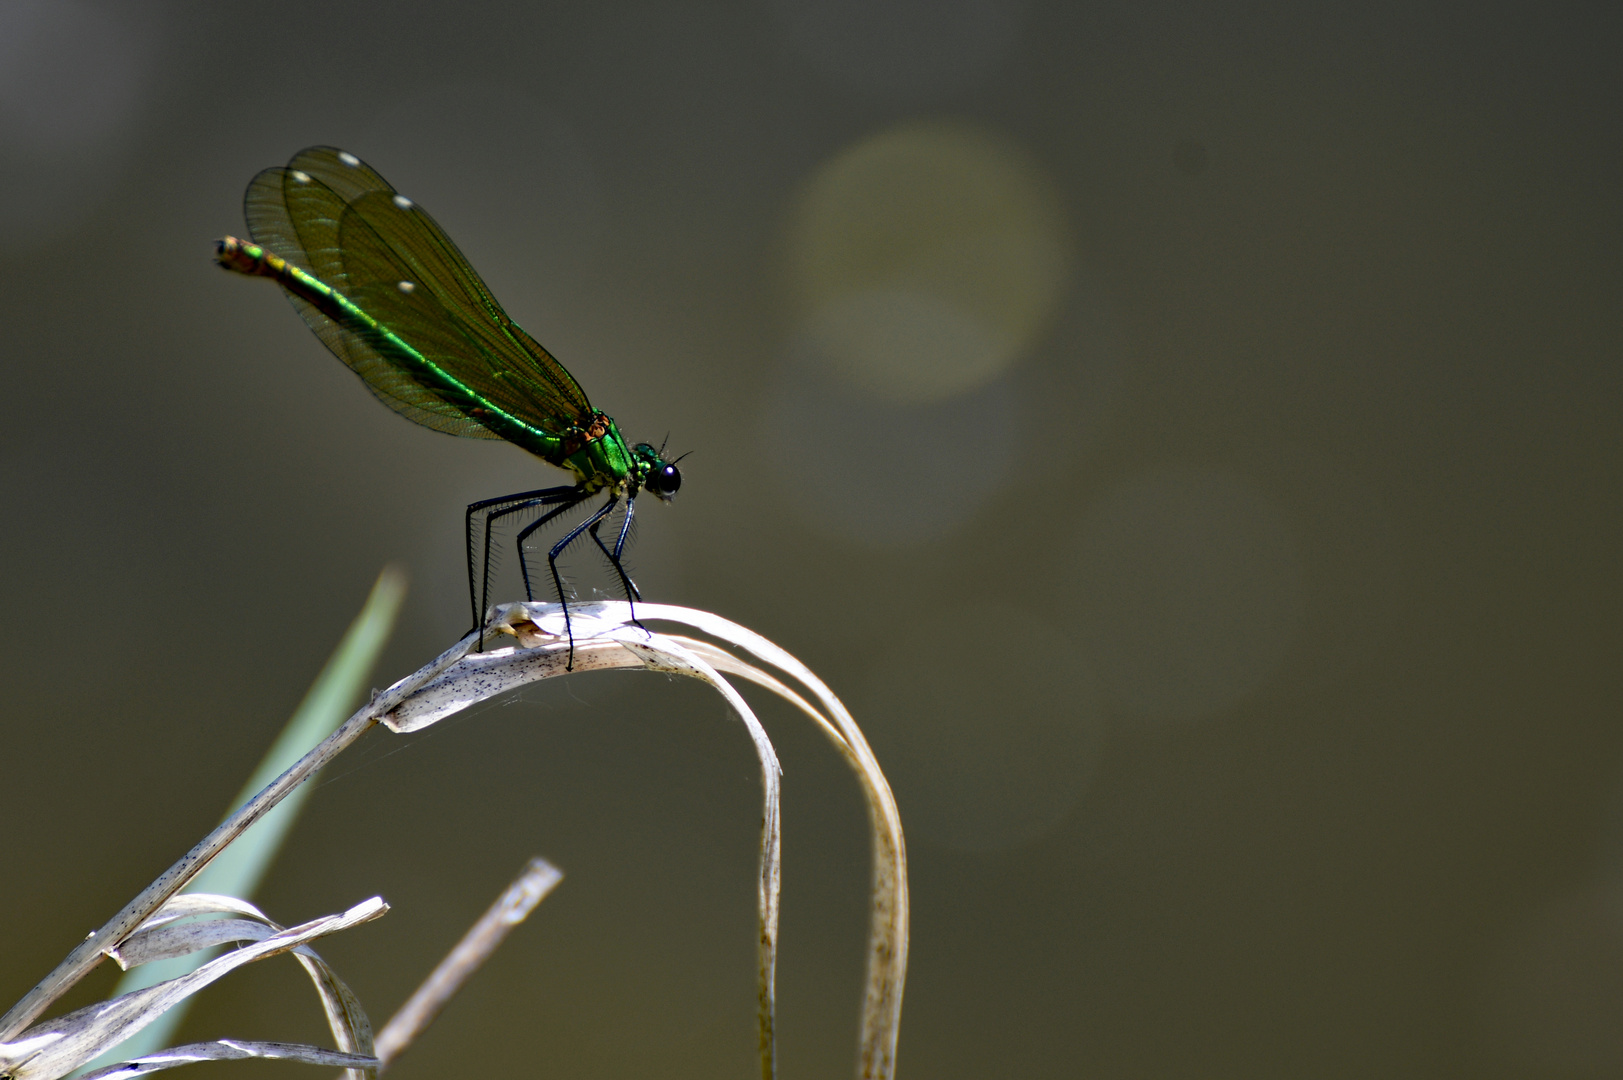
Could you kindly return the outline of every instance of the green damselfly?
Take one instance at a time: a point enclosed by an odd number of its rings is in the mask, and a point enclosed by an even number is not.
[[[526,596],[535,599],[524,543],[534,531],[598,493],[607,499],[550,548],[546,561],[568,624],[568,601],[556,559],[585,533],[611,563],[630,602],[642,598],[622,562],[639,490],[669,502],[682,482],[676,464],[647,442],[628,446],[611,416],[594,409],[579,384],[557,360],[506,315],[480,277],[433,218],[354,155],[328,146],[301,151],[284,167],[266,169],[253,178],[243,200],[251,243],[228,236],[217,242],[216,261],[228,270],[274,279],[315,334],[384,404],[412,421],[440,432],[467,437],[506,440],[573,474],[575,482],[470,503],[465,513],[470,600],[477,629],[490,600],[492,528],[504,518],[539,511],[515,538]],[[599,535],[600,526],[624,505],[612,549]]]

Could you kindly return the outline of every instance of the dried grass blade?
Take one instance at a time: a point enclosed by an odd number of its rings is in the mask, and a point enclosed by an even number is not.
[[[380,898],[372,898],[343,913],[314,920],[221,956],[184,976],[81,1009],[32,1028],[14,1042],[0,1043],[0,1072],[18,1080],[56,1080],[120,1042],[187,997],[239,967],[296,948],[317,939],[379,917],[389,909]]]
[[[563,872],[542,858],[535,857],[465,934],[406,1003],[391,1018],[376,1038],[375,1047],[380,1072],[389,1067],[432,1022],[472,974],[480,968],[506,937],[562,881]]]
[[[623,603],[601,602],[572,606],[573,671],[636,666],[699,679],[716,689],[740,717],[755,744],[760,765],[763,793],[760,871],[758,879],[758,1003],[759,1046],[764,1077],[775,1077],[775,979],[781,883],[780,767],[767,735],[745,700],[705,659],[675,640],[628,623],[629,610]],[[495,609],[485,632],[514,634],[525,647],[465,656],[384,717],[383,722],[398,733],[418,730],[481,701],[533,681],[566,673],[570,658],[561,609],[554,604],[506,604]]]
[[[691,626],[741,649],[795,678],[820,702],[849,753],[868,802],[873,841],[873,879],[866,981],[859,1041],[858,1076],[863,1080],[889,1080],[894,1074],[907,957],[909,912],[904,835],[895,799],[871,749],[848,710],[826,684],[789,653],[758,634],[712,613],[672,605],[640,604],[637,611],[642,619],[676,622]]]
[[[205,1061],[256,1058],[274,1060],[286,1060],[315,1065],[365,1068],[375,1064],[375,1059],[303,1044],[239,1040],[219,1040],[180,1046],[117,1064],[85,1075],[81,1080],[126,1080],[158,1070]]]
[[[304,949],[299,949],[293,954],[309,976],[321,1000],[326,1018],[339,1050],[370,1059],[369,1064],[349,1067],[344,1074],[349,1080],[376,1080],[375,1048],[370,1020],[355,994],[320,957]]]
[[[221,945],[245,941],[262,941],[277,932],[262,922],[244,919],[212,919],[201,922],[165,925],[149,930],[142,930],[130,936],[123,945],[107,952],[125,971],[150,963],[189,955]]]
[[[73,949],[62,962],[0,1018],[0,1040],[12,1039],[100,962],[103,955],[118,944],[198,874],[238,836],[361,735],[402,700],[456,662],[476,644],[477,634],[469,634],[419,671],[395,683],[344,722],[336,730],[203,839],[120,910],[108,922]]]
[[[642,657],[649,668],[700,679],[719,691],[747,727],[757,751],[763,789],[763,803],[758,885],[758,1042],[763,1080],[772,1080],[776,1076],[775,985],[781,890],[781,768],[769,738],[745,700],[708,662],[666,635],[650,635],[646,642],[622,638],[621,643],[626,650]]]
[[[467,655],[441,672],[380,718],[395,733],[416,732],[478,703],[529,683],[566,674],[567,649],[563,647],[509,648]],[[575,648],[574,671],[643,667],[641,661],[624,650],[616,640],[578,641]]]

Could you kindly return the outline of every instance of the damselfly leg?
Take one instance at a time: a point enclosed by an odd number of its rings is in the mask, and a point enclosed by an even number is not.
[[[557,559],[581,534],[599,523],[612,512],[619,501],[619,495],[610,494],[605,503],[588,517],[575,526],[548,551],[548,562],[557,595],[565,617],[565,626],[569,641],[569,658],[566,664],[566,670],[572,669],[574,640],[567,604],[567,600],[557,565]],[[565,506],[546,514],[520,531],[517,538],[521,570],[524,580],[527,597],[533,600],[533,592],[530,580],[524,546],[525,540],[539,528],[569,506]]]
[[[466,514],[466,537],[470,593],[475,629],[482,629],[478,649],[483,650],[482,628],[488,607],[492,559],[492,537],[494,526],[500,519],[535,508],[550,506],[556,507],[532,524],[523,535],[583,501],[588,495],[580,486],[559,486],[484,500],[469,505]],[[474,524],[475,516],[483,513],[483,573],[477,584],[475,578],[476,558]],[[521,567],[525,579],[527,598],[532,599],[521,541],[519,550]]]

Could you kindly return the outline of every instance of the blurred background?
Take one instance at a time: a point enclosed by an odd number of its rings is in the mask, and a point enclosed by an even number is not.
[[[389,414],[265,283],[222,274],[209,259],[254,173],[318,142],[353,150],[439,219],[518,321],[555,352],[628,435],[691,453],[673,506],[645,502],[632,563],[648,598],[711,609],[772,637],[822,673],[869,731],[908,825],[915,929],[900,1051],[900,1076],[1615,1076],[1623,1066],[1623,739],[1618,708],[1623,9],[1600,5],[735,0],[709,3],[212,4],[12,0],[0,5],[0,359],[11,403],[0,439],[8,686],[0,742],[5,779],[0,997],[10,1003],[215,823],[390,560],[408,566],[413,590],[376,685],[421,666],[466,630],[463,505],[563,477],[510,445],[446,438]],[[753,907],[758,782],[749,741],[712,693],[645,675],[593,674],[540,687],[406,739],[375,733],[330,768],[259,901],[288,924],[382,893],[394,912],[323,947],[381,1022],[532,853],[568,876],[393,1075],[754,1076]],[[786,767],[780,1066],[785,1079],[852,1074],[869,865],[858,789],[823,739],[786,710],[762,706]],[[182,1036],[323,1040],[320,1011],[291,962],[236,974],[203,995]],[[612,590],[598,559],[568,562],[583,597]],[[99,970],[68,1003],[108,992],[114,973]],[[298,1066],[208,1067],[294,1077]]]

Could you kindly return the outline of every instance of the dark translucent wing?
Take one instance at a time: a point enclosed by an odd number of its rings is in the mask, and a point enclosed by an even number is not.
[[[248,225],[255,242],[303,270],[322,277],[335,289],[361,304],[346,283],[318,273],[317,266],[331,266],[337,257],[338,222],[346,211],[337,194],[317,182],[295,182],[287,170],[278,168],[262,171],[251,183],[246,197]],[[383,355],[367,339],[289,291],[287,297],[310,328],[337,357],[358,374],[371,392],[389,407],[412,421],[435,430],[465,437],[499,439],[497,435],[429,392]],[[316,257],[306,250],[299,225],[310,239]]]
[[[359,262],[347,232],[351,224],[346,220],[340,242],[344,272],[355,283],[365,279],[393,284],[399,279],[413,281],[419,293],[425,286],[443,306],[462,323],[462,329],[487,347],[493,366],[489,374],[497,381],[484,387],[498,403],[519,415],[562,416],[572,421],[592,414],[588,397],[565,368],[509,318],[459,250],[428,213],[386,186],[359,192],[347,200],[350,214],[359,216],[378,234],[393,257],[392,265],[376,263],[365,253]],[[294,159],[294,167],[314,156],[309,151]],[[402,279],[394,273],[402,267],[411,272]]]
[[[355,157],[326,147],[303,151],[284,169],[266,170],[252,181],[246,199],[246,212],[254,241],[324,281],[471,389],[505,411],[545,431],[557,432],[591,413],[586,395],[557,361],[507,317],[479,277],[435,222]],[[424,426],[458,434],[493,437],[479,425],[420,386],[374,349],[366,338],[295,297],[295,305],[316,334],[391,407]]]
[[[584,393],[557,361],[512,323],[494,300],[488,299],[481,281],[453,249],[441,249],[433,243],[433,236],[444,237],[430,217],[404,199],[379,192],[363,195],[350,204],[339,230],[345,277],[357,290],[367,290],[378,306],[373,314],[391,327],[413,326],[409,340],[424,329],[421,317],[449,320],[476,349],[444,365],[475,391],[511,413],[547,430],[557,430],[590,416],[591,408]]]

